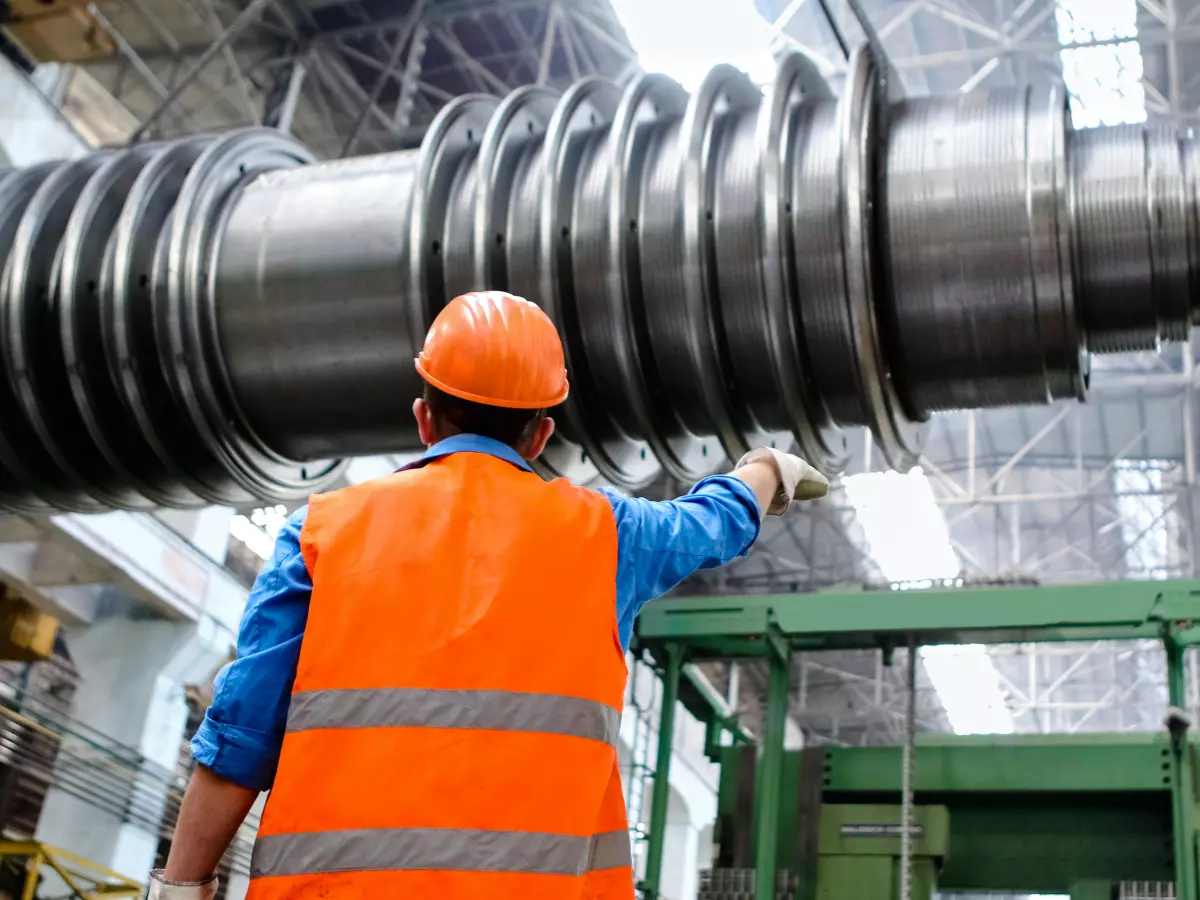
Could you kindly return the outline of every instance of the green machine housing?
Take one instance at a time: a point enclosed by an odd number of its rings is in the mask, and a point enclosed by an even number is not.
[[[1069,895],[1075,900],[1108,900],[1122,881],[1172,882],[1173,878],[1171,751],[1166,735],[932,737],[918,744],[914,766],[913,900],[929,900],[934,890],[953,892],[997,891]],[[776,895],[799,900],[890,900],[898,895],[901,811],[899,806],[901,750],[893,747],[819,748],[784,752],[779,813],[767,839],[774,841],[778,870]],[[717,755],[721,770],[712,875],[706,876],[706,895],[716,898],[735,894],[734,883],[751,884],[757,849],[753,810],[758,748],[752,745],[723,746]]]
[[[917,736],[914,755],[910,898],[928,900],[936,892],[1001,892],[1068,895],[1074,900],[1117,900],[1122,883],[1171,883],[1176,900],[1198,900],[1196,750],[1188,732],[1183,653],[1200,642],[1200,580],[1044,587],[1012,587],[770,596],[671,598],[648,605],[639,623],[637,648],[664,679],[660,734],[672,735],[676,699],[708,726],[708,755],[721,765],[712,868],[702,876],[701,900],[891,900],[900,896],[902,747],[821,747],[784,751],[790,664],[793,654],[816,650],[947,644],[1154,638],[1165,648],[1169,710],[1161,732],[1093,735]],[[761,735],[754,741],[687,663],[730,658],[764,658],[770,669]],[[657,900],[671,747],[668,739],[658,745],[642,895]]]

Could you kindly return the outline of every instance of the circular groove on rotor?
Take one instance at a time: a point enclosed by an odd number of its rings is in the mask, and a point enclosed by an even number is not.
[[[859,386],[848,303],[842,222],[841,145],[838,101],[818,101],[800,106],[791,148],[792,230],[796,293],[803,346],[802,356],[825,420],[846,425],[866,425],[868,418]]]
[[[655,132],[661,132],[666,122],[683,120],[689,96],[677,83],[662,75],[642,75],[633,81],[622,98],[610,131],[607,259],[603,275],[604,292],[598,298],[604,306],[596,313],[607,316],[612,323],[611,368],[600,381],[606,389],[605,406],[628,417],[625,428],[644,439],[664,469],[673,478],[690,484],[712,471],[714,451],[705,452],[705,441],[685,431],[673,436],[664,426],[674,416],[668,408],[650,340],[640,248],[645,232],[641,212],[642,183],[647,171],[647,154]]]
[[[547,131],[543,152],[543,189],[541,195],[541,272],[540,299],[561,333],[573,388],[562,406],[568,424],[567,435],[581,446],[602,477],[625,488],[639,488],[654,478],[661,468],[644,443],[622,433],[605,408],[597,382],[608,369],[606,354],[611,323],[596,315],[604,288],[603,272],[606,261],[610,125],[621,101],[617,85],[602,79],[588,79],[579,83],[564,96]]]
[[[253,498],[231,481],[227,470],[209,450],[184,410],[174,402],[161,359],[167,357],[154,324],[167,316],[165,273],[166,250],[159,254],[159,246],[169,234],[176,199],[193,164],[213,140],[203,135],[172,144],[147,163],[130,190],[115,229],[109,283],[102,292],[101,335],[110,372],[128,421],[154,455],[145,461],[140,474],[158,484],[161,490],[176,490],[185,504],[191,504],[190,495],[221,506],[243,503]]]
[[[521,146],[512,138],[506,155],[512,160],[511,183],[507,198],[497,195],[492,202],[494,210],[501,205],[507,205],[503,246],[508,290],[536,302],[542,295],[541,272],[542,248],[540,233],[542,222],[542,197],[545,186],[544,169],[546,153],[544,136],[556,121],[558,102],[547,116],[543,95],[537,100],[537,112],[523,120],[531,139]],[[597,469],[580,445],[558,430],[551,438],[541,456],[531,464],[543,478],[562,477],[582,485],[597,479]],[[568,373],[572,380],[571,389],[576,390],[573,373]]]
[[[909,420],[904,412],[882,350],[876,308],[875,286],[881,282],[873,214],[875,169],[872,158],[882,130],[878,91],[878,73],[873,54],[865,44],[853,53],[840,111],[842,186],[843,243],[846,255],[847,290],[860,388],[866,401],[871,431],[892,468],[907,472],[919,457],[922,434],[920,423]]]
[[[14,236],[6,269],[0,313],[4,335],[4,360],[9,389],[21,413],[16,415],[31,428],[33,440],[23,449],[24,464],[41,479],[40,494],[53,505],[77,511],[98,511],[108,507],[122,508],[127,498],[111,488],[113,473],[88,436],[74,408],[64,366],[57,319],[58,281],[62,256],[61,239],[75,203],[91,176],[111,155],[98,152],[60,166],[42,182],[28,204]]]
[[[800,111],[806,104],[828,100],[831,93],[816,67],[804,54],[792,53],[780,60],[776,77],[760,112],[758,141],[761,172],[759,181],[762,242],[759,264],[766,306],[766,336],[770,343],[770,357],[780,403],[804,458],[823,471],[831,473],[841,470],[849,453],[845,433],[829,419],[815,392],[802,349],[801,298],[797,291],[795,246],[798,239],[792,227],[793,169],[787,165],[794,137],[802,122]]]
[[[116,225],[131,187],[150,158],[164,150],[160,145],[146,144],[112,156],[89,180],[75,205],[62,240],[62,264],[59,282],[59,325],[63,359],[72,396],[83,426],[115,476],[111,491],[124,493],[123,507],[144,509],[189,502],[190,497],[142,475],[154,464],[152,453],[124,415],[115,385],[109,378],[103,343],[95,337],[102,332],[102,293],[111,288],[112,245]]]
[[[53,501],[58,495],[45,487],[43,476],[47,462],[37,446],[37,438],[21,415],[15,398],[10,391],[6,368],[0,365],[0,450],[0,503],[7,509],[31,513],[47,512],[54,509]],[[4,311],[8,266],[14,237],[28,204],[40,186],[61,164],[57,161],[10,173],[0,183],[0,317]]]
[[[681,171],[684,262],[683,314],[688,368],[685,372],[692,392],[699,391],[711,428],[729,460],[735,461],[751,448],[746,435],[756,430],[733,398],[732,364],[724,337],[716,328],[720,318],[719,283],[714,235],[714,182],[712,145],[720,139],[720,130],[734,125],[740,116],[754,114],[763,96],[746,74],[730,66],[720,65],[711,70],[690,103],[682,123],[680,140],[683,163]]]
[[[410,232],[410,259],[409,323],[413,348],[423,347],[427,330],[447,299],[443,259],[447,208],[450,204],[452,187],[462,165],[470,153],[474,154],[487,129],[488,121],[500,102],[496,97],[472,94],[455,98],[442,109],[429,127],[421,144],[411,203]]]
[[[517,89],[501,102],[492,116],[483,138],[476,164],[480,174],[476,189],[474,213],[474,280],[477,287],[507,290],[509,285],[508,248],[511,216],[515,199],[515,189],[521,158],[541,143],[560,96],[551,89],[531,85]]]

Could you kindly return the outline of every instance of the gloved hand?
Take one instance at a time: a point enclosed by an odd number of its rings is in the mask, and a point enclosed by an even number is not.
[[[218,876],[214,874],[204,881],[180,882],[171,882],[164,879],[164,869],[156,869],[151,872],[150,887],[147,900],[212,900],[216,897],[218,886]]]
[[[735,470],[751,463],[768,462],[774,466],[780,478],[780,487],[767,510],[768,515],[780,516],[786,512],[792,500],[809,500],[827,496],[829,488],[828,478],[800,457],[771,448],[760,447],[750,451],[738,461]]]

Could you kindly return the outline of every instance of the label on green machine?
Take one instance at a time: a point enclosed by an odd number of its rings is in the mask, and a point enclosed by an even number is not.
[[[903,833],[903,826],[896,824],[861,823],[863,824],[848,823],[840,826],[840,835],[850,837],[867,837],[890,838],[901,837]],[[923,825],[915,823],[909,827],[909,833],[912,837],[921,838],[925,835]]]

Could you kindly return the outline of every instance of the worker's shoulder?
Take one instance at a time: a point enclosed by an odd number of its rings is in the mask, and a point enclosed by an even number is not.
[[[589,507],[595,512],[613,515],[615,511],[613,504],[609,497],[610,492],[617,497],[621,496],[607,488],[595,489],[574,484],[562,477],[557,477],[542,482],[540,488],[546,495],[565,503],[573,503]]]

